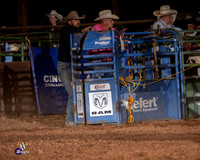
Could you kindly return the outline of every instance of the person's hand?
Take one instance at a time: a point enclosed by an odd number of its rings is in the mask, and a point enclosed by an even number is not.
[[[127,29],[128,28],[122,28],[124,29],[120,31],[120,34],[123,38],[124,36],[124,34]]]
[[[82,32],[87,32],[93,27],[90,26],[88,27],[87,27],[83,29],[82,28]]]

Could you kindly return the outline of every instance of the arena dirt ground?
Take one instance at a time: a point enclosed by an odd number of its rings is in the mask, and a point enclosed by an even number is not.
[[[14,118],[0,118],[0,160],[26,159],[27,160],[55,160],[59,159],[70,160],[88,160],[92,159],[97,160],[138,160],[142,159],[146,160],[150,159],[157,160],[164,159],[175,160],[173,159],[182,160],[200,160],[200,118],[187,120],[173,121],[150,121],[136,122],[132,124],[114,125],[113,124],[107,125],[68,126],[65,126],[65,115],[47,115],[45,116],[38,116]],[[25,149],[26,153],[17,156],[14,149],[19,148],[18,143],[22,144],[23,141],[27,145]]]

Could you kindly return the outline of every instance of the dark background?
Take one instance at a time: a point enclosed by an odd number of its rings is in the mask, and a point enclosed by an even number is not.
[[[48,18],[44,15],[49,13],[53,9],[65,17],[68,13],[68,12],[72,10],[76,10],[80,16],[85,13],[86,19],[81,23],[89,22],[93,22],[94,19],[98,17],[98,12],[105,9],[112,9],[112,0],[83,0],[79,1],[73,0],[53,0],[55,1],[50,0],[46,1],[40,0],[27,0],[27,10],[28,24],[29,26],[44,25],[49,25]],[[154,10],[159,10],[160,6],[166,4],[170,5],[171,9],[176,9],[178,12],[177,20],[175,25],[179,27],[184,28],[185,26],[178,21],[180,15],[188,13],[194,16],[200,16],[199,10],[200,12],[199,1],[195,0],[186,1],[168,0],[154,0],[150,1],[150,0],[146,1],[142,0],[118,0],[119,10],[119,14],[120,20],[126,20],[149,19],[157,19],[152,14]],[[0,8],[0,15],[1,17],[0,22],[0,26],[18,26],[18,15],[17,0],[1,0]],[[143,30],[144,28],[140,28]]]

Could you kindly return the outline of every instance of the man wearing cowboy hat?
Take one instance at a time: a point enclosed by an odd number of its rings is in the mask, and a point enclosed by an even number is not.
[[[98,31],[109,30],[115,30],[113,27],[114,23],[114,19],[115,20],[119,19],[119,17],[113,14],[112,14],[111,10],[104,10],[99,12],[99,17],[94,20],[95,21],[100,21],[100,24],[95,25],[94,27],[94,31]]]
[[[104,10],[99,12],[99,17],[93,20],[96,21],[100,21],[100,24],[98,24],[94,25],[93,30],[96,31],[115,30],[115,28],[113,28],[114,22],[114,20],[120,19],[119,18],[119,17],[113,14],[112,14],[111,10]],[[97,49],[93,50],[89,50],[87,54],[91,55],[94,54],[107,54],[112,53],[112,49]],[[109,74],[107,73],[95,73],[91,76],[97,77],[101,76],[105,76],[105,75],[109,76]],[[94,67],[94,70],[99,70],[107,68],[105,67],[107,66],[101,67],[98,66]],[[98,60],[94,60],[95,62],[100,61],[109,61],[112,59],[108,58],[104,58],[106,59]],[[111,75],[113,75],[112,73]]]
[[[164,28],[172,28],[172,26],[175,20],[176,16],[173,15],[177,15],[177,11],[172,9],[171,10],[169,5],[164,5],[160,7],[160,10],[155,11],[154,10],[153,15],[157,17],[157,21],[153,24],[153,29]],[[171,57],[166,56],[160,58],[160,64],[167,64],[171,63]],[[171,70],[170,68],[166,68],[161,71],[161,76],[163,79],[163,76],[166,77],[169,75],[171,75]],[[171,46],[164,45],[160,45],[159,48],[160,51],[165,52],[169,52],[171,50],[170,47]]]
[[[73,93],[71,83],[72,82],[71,67],[70,47],[70,34],[73,34],[83,32],[87,32],[90,28],[91,27],[82,28],[80,25],[80,21],[81,19],[85,19],[85,16],[84,15],[80,17],[78,15],[76,11],[72,11],[66,16],[68,17],[63,18],[63,22],[67,23],[66,24],[61,30],[60,35],[60,44],[58,53],[58,57],[57,68],[58,74],[63,83],[66,90],[68,94],[68,100],[66,112],[67,113],[66,120],[66,124],[69,125],[73,125],[74,123],[74,116],[73,97]]]
[[[174,18],[173,19],[173,15],[177,15],[177,11],[172,9],[171,10],[169,5],[164,5],[160,7],[160,10],[155,11],[154,10],[153,15],[157,17],[158,20],[153,24],[153,29],[157,29],[159,25],[159,28],[172,28],[171,24],[174,22],[172,22]]]

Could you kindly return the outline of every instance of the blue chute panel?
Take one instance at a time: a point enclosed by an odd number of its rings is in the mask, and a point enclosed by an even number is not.
[[[112,33],[111,35],[112,32],[101,32],[89,31],[86,38],[83,46],[83,50],[101,49],[110,48],[114,47],[113,46],[112,39],[113,41],[112,37]]]

